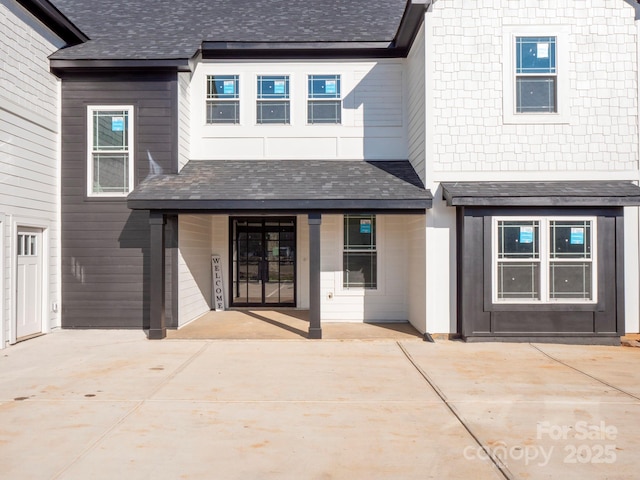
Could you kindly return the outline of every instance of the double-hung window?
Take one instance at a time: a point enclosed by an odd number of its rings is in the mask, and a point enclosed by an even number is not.
[[[516,86],[516,113],[557,113],[557,77],[556,54],[556,37],[552,36],[536,37],[527,37],[517,36],[515,40],[516,56],[515,80]]]
[[[595,218],[572,218],[542,217],[538,218],[494,218],[494,301],[526,303],[533,302],[568,302],[579,303],[596,301]]]
[[[377,260],[376,237],[376,215],[344,215],[343,271],[343,288],[356,288],[377,289]]]
[[[570,122],[569,111],[570,93],[568,89],[569,65],[569,30],[567,26],[558,25],[554,26],[519,25],[503,27],[503,119],[506,124],[561,124]]]
[[[88,158],[87,179],[89,196],[126,196],[133,188],[134,171],[133,166],[133,106],[115,106],[95,107],[89,106],[88,111]]]
[[[308,82],[307,120],[309,124],[341,124],[341,82],[340,75],[308,75]]]
[[[290,124],[290,119],[289,80],[289,75],[283,75],[276,76],[272,75],[261,75],[257,77],[257,109],[256,120],[258,124]]]
[[[207,82],[206,111],[206,120],[207,124],[238,124],[240,120],[239,79],[239,75],[207,75]]]

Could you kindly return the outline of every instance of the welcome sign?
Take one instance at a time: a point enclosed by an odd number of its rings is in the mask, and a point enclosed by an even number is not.
[[[221,257],[218,255],[212,255],[212,299],[215,311],[224,311],[224,297],[225,299],[222,269]]]

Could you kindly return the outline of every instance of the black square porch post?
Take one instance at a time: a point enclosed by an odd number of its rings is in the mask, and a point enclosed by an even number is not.
[[[161,339],[166,337],[165,304],[165,232],[166,216],[161,212],[151,211],[149,219],[150,227],[150,265],[149,274],[150,296],[150,322],[149,339]]]
[[[309,262],[310,260],[309,271],[310,278],[309,285],[310,304],[309,321],[309,339],[322,339],[322,333],[320,316],[321,282],[321,245],[320,243],[321,237],[320,233],[321,229],[321,213],[308,213],[309,233]]]

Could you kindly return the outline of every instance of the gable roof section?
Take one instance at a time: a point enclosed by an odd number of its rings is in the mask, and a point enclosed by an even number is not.
[[[309,212],[348,211],[424,213],[425,209],[431,208],[432,195],[424,186],[408,161],[276,160],[235,160],[195,161],[191,160],[179,174],[153,176],[141,182],[127,198],[128,208],[151,210],[240,212],[263,211]]]
[[[551,182],[468,182],[442,183],[443,191],[443,196],[449,206],[533,206],[537,207],[548,206],[580,206],[584,207],[623,206],[640,205],[640,187],[628,181],[553,181]]]
[[[54,0],[59,9],[92,38],[90,42],[55,52],[52,58],[59,66],[70,65],[70,61],[100,60],[105,61],[180,61],[184,63],[198,52],[203,45],[220,49],[242,50],[246,54],[249,50],[260,51],[255,45],[263,46],[262,51],[271,50],[274,45],[280,45],[280,53],[289,45],[306,45],[305,54],[310,55],[328,46],[344,48],[352,47],[355,52],[374,45],[377,50],[391,50],[396,57],[405,54],[423,18],[426,0],[293,0],[121,0],[97,3],[90,0]],[[395,38],[403,42],[396,46]]]

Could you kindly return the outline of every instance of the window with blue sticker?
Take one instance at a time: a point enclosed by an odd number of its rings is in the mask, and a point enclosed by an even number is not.
[[[256,120],[258,124],[290,124],[289,75],[262,75],[257,77],[257,109]]]
[[[551,36],[529,37],[515,37],[515,47],[516,105],[516,113],[554,113],[558,112],[557,103],[557,50],[556,37]]]
[[[596,221],[591,218],[548,218],[542,217],[533,219],[497,219],[495,227],[494,282],[494,298],[498,301],[540,301],[544,302],[563,301],[595,301],[594,230]]]
[[[343,288],[358,288],[373,289],[377,288],[377,260],[376,219],[375,215],[345,215],[343,227]]]
[[[238,124],[240,120],[239,79],[239,75],[207,75],[207,105],[206,122],[209,124]]]
[[[341,124],[341,80],[340,75],[308,75],[308,116],[307,120],[309,124]]]

